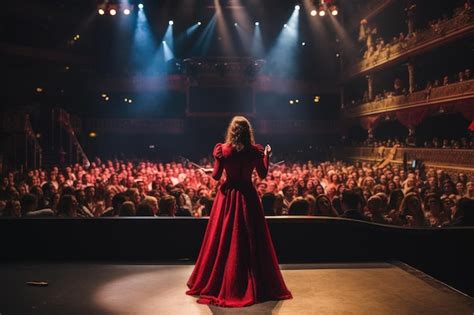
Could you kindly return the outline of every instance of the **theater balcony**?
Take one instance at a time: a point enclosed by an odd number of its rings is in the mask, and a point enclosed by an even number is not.
[[[406,95],[391,96],[375,101],[365,103],[355,107],[345,109],[342,114],[347,118],[354,118],[380,114],[393,114],[399,111],[406,110],[421,109],[423,108],[428,111],[439,111],[441,107],[459,107],[460,110],[465,109],[467,110],[474,105],[474,80],[469,80],[423,90]]]
[[[364,75],[375,70],[381,70],[393,65],[407,60],[412,57],[422,54],[446,44],[473,34],[474,30],[474,11],[472,8],[468,10],[460,10],[455,13],[453,17],[440,21],[436,26],[421,30],[415,33],[416,35],[394,43],[393,42],[379,50],[377,50],[358,62],[349,67],[343,77],[348,80],[357,76]]]
[[[462,149],[451,150],[430,148],[390,148],[381,146],[377,147],[342,147],[338,149],[337,155],[347,160],[356,161],[364,161],[377,164],[384,164],[389,163],[393,165],[402,165],[406,162],[410,162],[414,160],[422,161],[426,167],[430,167],[438,169],[443,169],[455,177],[459,173],[464,173],[470,176],[474,174],[474,169],[473,165],[474,157],[474,150]]]

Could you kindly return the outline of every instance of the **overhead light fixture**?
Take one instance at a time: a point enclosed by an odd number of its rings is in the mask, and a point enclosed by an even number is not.
[[[174,23],[173,19],[172,21],[171,19],[169,22],[169,25],[173,25]]]
[[[197,25],[201,25],[202,24],[199,20],[199,22],[197,22]]]
[[[100,15],[104,15],[105,14],[105,10],[101,8],[99,9],[98,10],[98,14]]]
[[[145,6],[141,3],[139,3],[138,6],[139,9],[143,9],[144,7]]]
[[[295,10],[298,10],[296,11],[300,10],[300,5],[295,5]]]
[[[115,16],[117,12],[115,9],[111,9],[110,8],[109,13],[111,16]]]
[[[259,26],[259,22],[255,22],[255,26]]]
[[[330,7],[330,11],[333,16],[339,15],[338,14],[338,10],[336,6],[334,5]]]
[[[317,12],[314,8],[312,11],[311,9],[310,15],[312,16],[316,16],[317,14]]]
[[[323,17],[327,14],[326,13],[324,10],[320,10],[319,12],[319,16],[322,17]]]
[[[123,15],[129,15],[130,13],[130,9],[124,9],[123,13],[125,14]]]

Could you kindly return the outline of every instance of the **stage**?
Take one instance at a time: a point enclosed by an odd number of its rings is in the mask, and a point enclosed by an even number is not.
[[[185,295],[186,287],[185,283],[193,268],[192,264],[131,264],[109,263],[62,263],[0,264],[0,314],[187,314],[369,314],[461,314],[472,315],[474,311],[474,300],[415,269],[399,262],[387,263],[334,264],[298,264],[281,266],[284,278],[294,297],[293,299],[277,302],[268,302],[245,308],[235,309],[222,308],[197,304],[195,297]],[[48,281],[48,286],[29,286],[26,281]]]

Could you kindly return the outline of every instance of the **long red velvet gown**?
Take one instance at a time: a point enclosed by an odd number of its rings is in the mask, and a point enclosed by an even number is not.
[[[225,183],[221,185],[215,199],[202,245],[195,267],[187,283],[189,289],[185,294],[192,295],[199,295],[198,303],[227,307],[242,307],[270,300],[280,300],[293,298],[291,294],[287,288],[282,277],[263,210],[261,202],[251,181],[251,174],[255,168],[261,178],[265,178],[268,171],[268,157],[263,155],[263,147],[259,145],[253,145],[239,152],[233,151],[230,145],[220,143],[215,146],[213,154],[215,158],[213,174],[213,179],[219,179],[225,169],[227,178]]]

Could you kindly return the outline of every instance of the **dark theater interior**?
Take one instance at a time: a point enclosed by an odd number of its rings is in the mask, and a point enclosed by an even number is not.
[[[0,11],[0,65],[4,76],[0,116],[0,314],[186,314],[474,314],[474,73],[474,3],[468,0],[22,0],[5,2]]]

